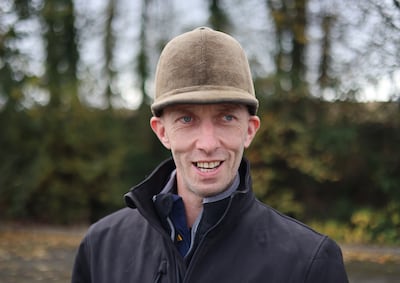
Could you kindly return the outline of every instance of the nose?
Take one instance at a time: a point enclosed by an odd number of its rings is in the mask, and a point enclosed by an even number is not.
[[[202,122],[199,127],[197,136],[196,143],[197,148],[207,153],[210,153],[220,147],[220,141],[218,137],[218,132],[216,127],[212,121],[210,120],[205,120],[207,121],[202,121]]]

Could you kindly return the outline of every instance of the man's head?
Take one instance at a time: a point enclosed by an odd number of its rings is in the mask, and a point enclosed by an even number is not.
[[[246,105],[253,116],[257,113],[258,101],[255,96],[253,83],[247,58],[240,44],[232,37],[224,33],[213,30],[209,28],[201,27],[176,37],[167,44],[161,54],[156,71],[155,86],[155,97],[154,102],[151,106],[152,111],[155,116],[160,116],[163,108],[167,105],[201,103],[207,104],[212,103],[237,103]]]
[[[250,145],[260,125],[260,119],[255,115],[258,107],[258,102],[255,96],[247,59],[239,43],[231,37],[223,33],[206,28],[200,28],[177,37],[167,44],[160,57],[156,77],[156,91],[155,100],[152,106],[153,116],[150,122],[152,128],[164,146],[171,151],[177,168],[177,182],[179,194],[187,194],[202,198],[223,192],[232,183],[237,172],[245,149]]]

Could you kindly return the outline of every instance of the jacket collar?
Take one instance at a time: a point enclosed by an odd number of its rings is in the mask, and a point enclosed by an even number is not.
[[[153,197],[161,192],[170,179],[172,171],[176,169],[173,159],[169,158],[161,163],[145,180],[130,190],[124,197],[126,205],[131,208],[137,208],[142,215],[150,221],[153,220],[158,222],[159,220],[158,216],[154,208]],[[251,190],[252,184],[250,173],[250,165],[247,159],[243,158],[239,168],[240,183],[238,188],[231,196],[231,198],[236,198],[236,196],[240,196],[240,210],[245,207],[243,201],[246,202],[254,197],[254,196]]]

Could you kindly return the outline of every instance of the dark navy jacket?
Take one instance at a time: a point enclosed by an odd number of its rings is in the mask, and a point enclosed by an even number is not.
[[[239,170],[240,176],[240,184],[238,190],[227,199],[218,204],[205,205],[200,226],[201,236],[196,241],[196,247],[187,257],[182,257],[163,225],[154,207],[153,196],[158,194],[165,185],[175,165],[171,159],[160,165],[149,177],[129,192],[125,197],[128,207],[107,216],[91,226],[80,246],[76,257],[72,279],[72,283],[127,283],[131,282],[144,283],[160,282],[179,283],[183,282],[198,283],[227,282],[232,283],[261,282],[282,283],[286,282],[329,283],[340,283],[348,282],[340,248],[331,239],[314,231],[303,224],[278,212],[255,199],[251,187],[251,181],[248,162],[243,160]]]

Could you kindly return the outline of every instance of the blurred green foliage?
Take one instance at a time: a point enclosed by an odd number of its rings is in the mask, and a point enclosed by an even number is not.
[[[343,102],[331,103],[305,97],[294,101],[272,96],[268,103],[264,103],[261,115],[262,125],[252,146],[247,150],[246,155],[251,161],[255,193],[261,200],[280,211],[307,222],[346,242],[398,242],[400,231],[400,204],[399,193],[400,179],[398,175],[400,164],[398,145],[400,141],[399,112],[394,103],[377,104],[377,109],[371,111],[368,104]],[[130,187],[143,179],[159,161],[169,156],[150,130],[148,123],[151,114],[146,105],[135,111],[93,109],[78,106],[62,111],[54,111],[49,107],[41,107],[19,111],[0,111],[0,126],[3,130],[0,140],[0,156],[3,161],[0,165],[0,213],[4,219],[29,219],[54,223],[71,223],[92,221],[124,205],[121,197]]]
[[[263,110],[261,130],[251,148],[246,153],[252,161],[255,192],[260,199],[281,211],[294,217],[310,223],[336,237],[348,242],[374,242],[399,243],[400,227],[399,191],[400,181],[400,154],[396,148],[400,142],[400,112],[397,103],[368,104],[345,102],[328,103],[320,100],[305,98],[293,100],[279,97],[270,97]]]
[[[106,110],[96,110],[79,107],[57,112],[47,107],[16,112],[10,116],[4,112],[0,112],[0,126],[3,130],[0,140],[0,156],[3,161],[0,166],[0,212],[3,217],[16,218],[27,218],[50,222],[73,223],[71,222],[93,220],[122,205],[122,196],[131,186],[142,179],[162,156],[153,154],[162,151],[149,129],[137,124],[147,125],[149,115],[137,116],[131,113],[123,114]]]
[[[108,1],[103,15],[83,17],[74,5],[81,2],[68,0],[44,1],[9,1],[0,7],[9,20],[0,23],[0,218],[14,220],[27,220],[66,224],[92,222],[124,205],[122,196],[129,188],[142,180],[162,160],[170,155],[162,146],[151,131],[149,125],[150,71],[160,50],[150,50],[148,42],[154,42],[159,49],[165,43],[164,32],[174,22],[166,22],[156,25],[159,1],[143,1],[140,13],[138,45],[134,64],[127,60],[137,79],[136,86],[142,99],[140,107],[134,110],[113,106],[113,101],[121,96],[117,89],[116,49],[126,56],[126,52],[116,45],[116,39],[123,33],[114,20],[118,16],[117,1]],[[313,85],[322,91],[326,88],[333,90],[340,88],[339,75],[333,75],[335,66],[331,52],[332,40],[340,40],[332,36],[336,18],[328,13],[312,16],[307,9],[308,0],[293,1],[279,0],[265,2],[274,30],[265,41],[273,41],[276,47],[270,56],[274,71],[268,74],[259,73],[254,75],[256,92],[260,102],[261,128],[246,155],[251,162],[255,193],[262,201],[287,214],[306,222],[337,239],[349,242],[399,243],[400,235],[400,110],[398,102],[376,103],[358,103],[353,100],[355,89],[347,89],[347,99],[328,102],[312,96],[306,75],[310,69],[318,69],[318,77]],[[209,26],[234,33],[235,25],[222,1],[208,0]],[[308,25],[321,23],[320,54],[313,54],[314,66],[307,66],[308,45],[313,44],[307,34]],[[89,44],[92,34],[97,34],[101,42],[99,61],[91,65],[82,59],[84,44]],[[24,51],[24,38],[41,37],[44,55]],[[97,108],[88,102],[93,91],[103,101]],[[162,37],[155,40],[155,34],[148,31],[155,25]],[[256,44],[264,40],[258,35]],[[94,25],[100,21],[103,29]],[[161,16],[163,20],[174,18]]]

